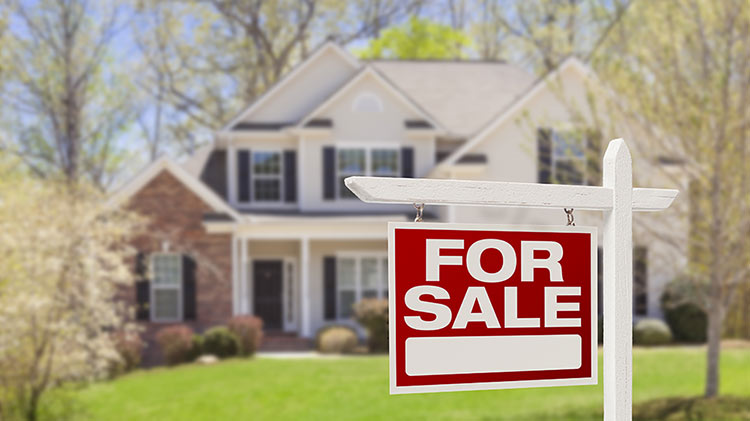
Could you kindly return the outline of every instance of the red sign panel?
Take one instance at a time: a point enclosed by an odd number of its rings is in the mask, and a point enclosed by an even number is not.
[[[591,385],[597,383],[596,324],[596,229],[587,227],[510,226],[418,223],[389,223],[389,279],[390,393],[496,389],[547,386]]]

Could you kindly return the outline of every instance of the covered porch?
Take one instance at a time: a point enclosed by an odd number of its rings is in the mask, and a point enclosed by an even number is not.
[[[294,336],[312,339],[321,327],[332,323],[355,324],[351,318],[351,305],[363,298],[387,296],[387,220],[404,220],[404,215],[377,217],[298,217],[272,216],[261,218],[255,216],[252,222],[236,225],[232,231],[232,310],[235,315],[255,315],[264,320],[264,330],[273,337]]]

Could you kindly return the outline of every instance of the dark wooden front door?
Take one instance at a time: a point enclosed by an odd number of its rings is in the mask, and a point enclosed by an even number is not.
[[[253,262],[254,300],[254,306],[255,314],[263,320],[264,328],[270,330],[282,330],[282,270],[283,266],[281,261],[271,260],[260,260]]]

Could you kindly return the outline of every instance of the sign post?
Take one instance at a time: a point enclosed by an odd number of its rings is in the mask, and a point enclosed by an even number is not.
[[[544,208],[571,208],[605,211],[603,237],[604,269],[603,289],[604,306],[604,419],[609,420],[628,420],[632,418],[632,211],[659,211],[668,208],[678,194],[678,190],[632,188],[632,165],[629,151],[622,138],[611,141],[604,156],[603,175],[603,186],[582,186],[460,180],[416,179],[375,177],[348,177],[345,182],[348,188],[363,201],[373,203],[406,203],[410,204],[496,206]]]

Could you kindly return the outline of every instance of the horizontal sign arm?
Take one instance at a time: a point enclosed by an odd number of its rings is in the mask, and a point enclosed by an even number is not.
[[[436,205],[505,206],[513,207],[554,208],[569,207],[585,210],[611,210],[613,206],[613,196],[612,189],[598,186],[585,186],[487,181],[377,177],[355,176],[346,178],[345,185],[363,201],[370,203],[420,203]],[[633,211],[658,211],[668,208],[677,196],[679,190],[669,189],[633,188]]]

